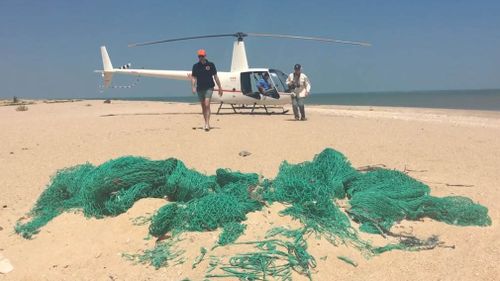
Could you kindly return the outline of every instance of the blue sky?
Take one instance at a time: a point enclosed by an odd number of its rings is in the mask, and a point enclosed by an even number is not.
[[[189,70],[196,59],[196,49],[206,48],[210,60],[214,61],[220,71],[229,70],[233,39],[229,38],[181,42],[134,48],[127,48],[128,43],[205,34],[231,33],[236,31],[319,36],[372,42],[373,47],[367,48],[345,45],[324,44],[315,42],[261,38],[249,38],[245,40],[250,67],[270,67],[289,72],[295,63],[301,63],[313,84],[313,93],[338,92],[395,91],[500,88],[500,1],[422,0],[346,1],[126,1],[23,1],[0,0],[0,98],[22,97],[49,98],[160,96],[178,96],[191,95],[188,82],[148,78],[142,78],[138,85],[131,89],[110,89],[103,93],[99,92],[100,77],[92,71],[101,68],[99,46],[106,45],[115,67],[130,62],[134,67],[141,68]],[[114,79],[114,85],[126,85],[135,81],[131,76]]]

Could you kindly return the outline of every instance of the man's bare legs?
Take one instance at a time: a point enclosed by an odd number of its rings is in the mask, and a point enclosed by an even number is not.
[[[202,111],[205,123],[204,128],[206,131],[210,130],[210,116],[211,112],[210,105],[210,98],[205,98],[205,99],[201,101],[201,103]]]

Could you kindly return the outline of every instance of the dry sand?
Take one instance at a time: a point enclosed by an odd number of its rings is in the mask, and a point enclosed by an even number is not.
[[[323,240],[309,239],[310,249],[318,264],[313,275],[314,280],[498,280],[500,255],[499,208],[500,164],[500,113],[494,112],[390,108],[307,106],[309,121],[294,122],[291,115],[214,115],[212,124],[215,128],[208,133],[201,130],[202,120],[198,105],[149,102],[115,101],[107,105],[100,101],[79,101],[70,103],[37,103],[21,113],[10,106],[0,106],[0,254],[9,259],[14,268],[12,272],[0,275],[0,280],[179,280],[186,278],[201,280],[208,265],[207,259],[192,271],[191,266],[201,246],[211,247],[220,232],[186,233],[181,246],[186,250],[187,263],[157,270],[143,265],[135,265],[121,257],[122,253],[136,253],[152,246],[154,241],[145,239],[148,225],[135,226],[130,219],[152,213],[166,202],[159,199],[142,199],[125,214],[105,219],[86,219],[81,213],[66,213],[51,221],[33,240],[26,240],[15,234],[13,228],[17,220],[28,212],[53,175],[58,169],[86,162],[97,164],[122,155],[138,155],[158,159],[177,157],[190,167],[212,175],[219,166],[247,172],[256,172],[271,178],[275,176],[282,160],[294,163],[308,160],[328,146],[345,154],[355,167],[384,163],[390,169],[411,170],[410,175],[429,184],[435,196],[459,195],[468,197],[488,207],[493,223],[491,227],[455,227],[427,219],[422,222],[402,222],[401,227],[421,237],[437,234],[447,245],[454,245],[456,249],[442,248],[419,252],[393,251],[365,260],[358,251],[344,246],[334,246]],[[260,239],[268,228],[279,225],[297,225],[294,221],[276,214],[284,207],[276,203],[262,212],[249,214],[247,233],[240,240]],[[336,258],[345,254],[360,264],[354,267]],[[212,253],[218,255],[233,253],[234,249],[225,246]],[[376,242],[384,242],[380,237],[363,235]],[[242,157],[237,154],[243,150],[251,152],[250,156]],[[303,276],[294,275],[294,280],[305,280]]]

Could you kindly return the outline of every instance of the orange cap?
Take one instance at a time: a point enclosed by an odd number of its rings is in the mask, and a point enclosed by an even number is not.
[[[203,49],[201,49],[197,51],[197,55],[200,56],[206,56],[206,51]]]

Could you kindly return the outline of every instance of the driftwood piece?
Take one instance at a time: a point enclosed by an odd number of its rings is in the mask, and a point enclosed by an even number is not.
[[[374,170],[386,168],[386,165],[382,164],[373,164],[375,165],[370,165],[359,167],[355,170],[362,172],[372,171]]]

